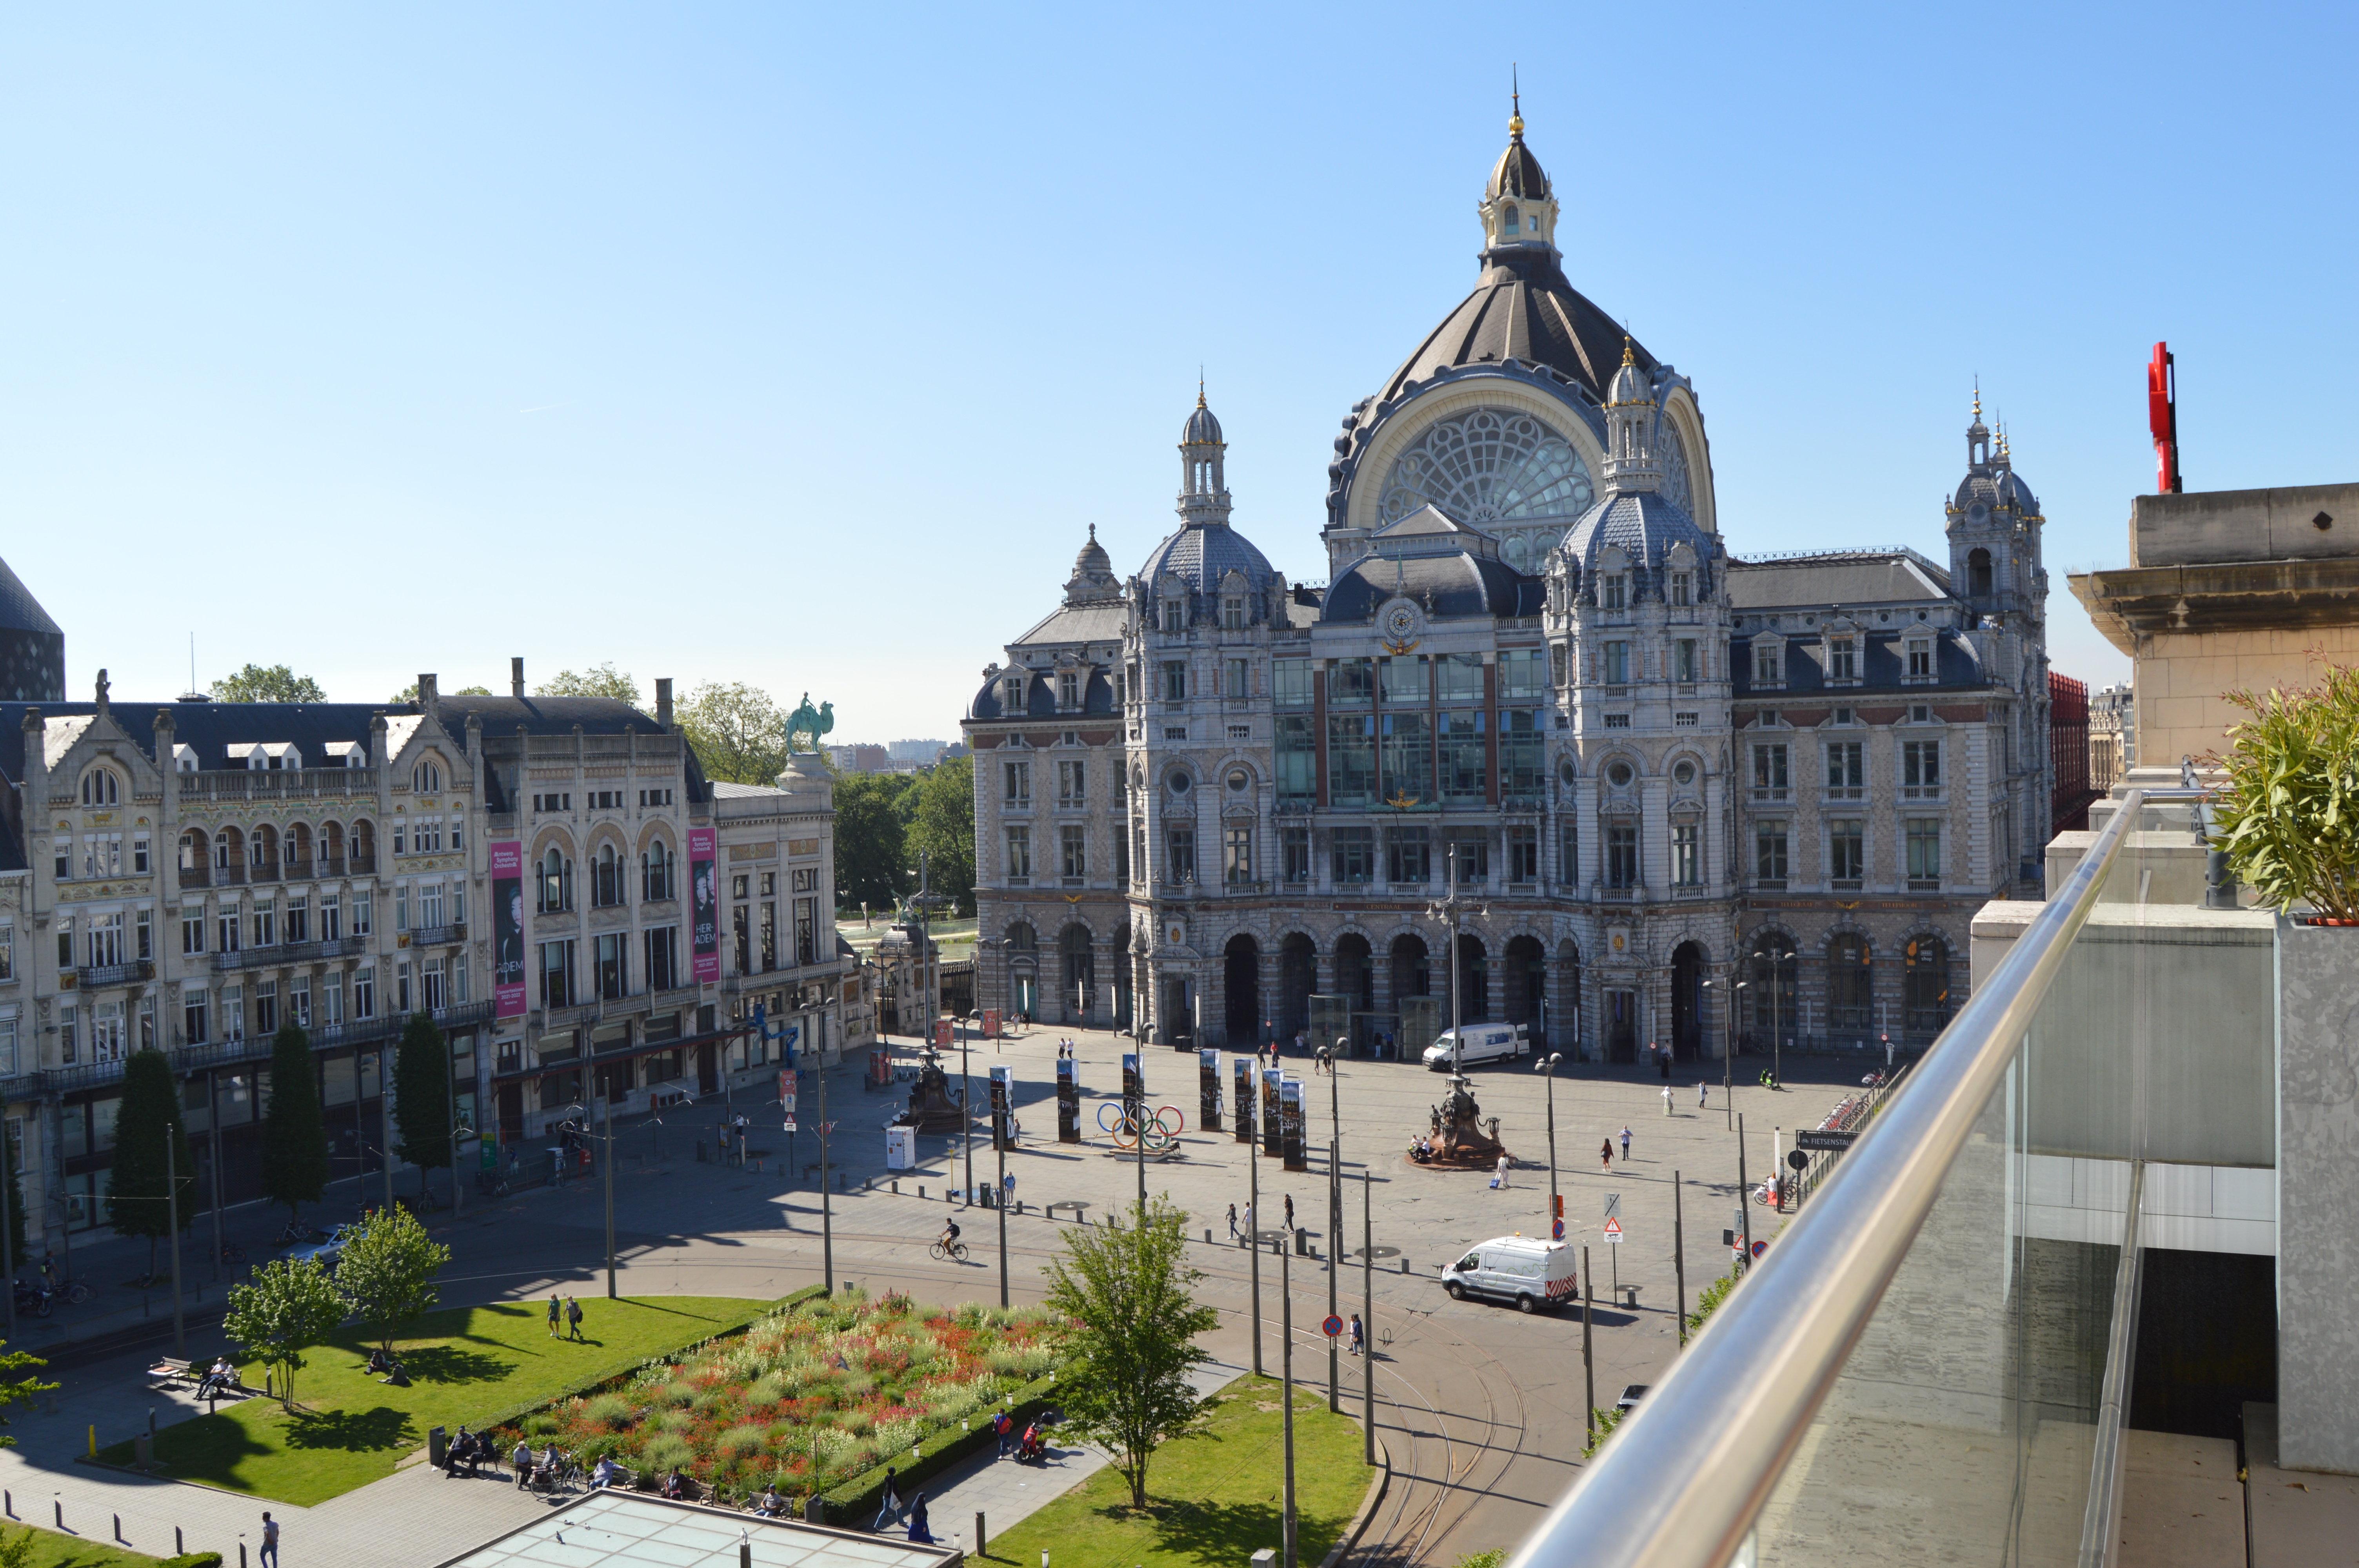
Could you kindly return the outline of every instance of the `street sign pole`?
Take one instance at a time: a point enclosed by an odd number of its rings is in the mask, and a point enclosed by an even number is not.
[[[1328,1393],[1331,1414],[1341,1412],[1339,1349],[1340,1320],[1337,1316],[1342,1241],[1340,1178],[1338,1169],[1340,1141],[1331,1138],[1329,1166],[1330,1216],[1328,1244],[1329,1323],[1338,1325],[1329,1332],[1328,1369]]]
[[[1680,1346],[1683,1350],[1687,1342],[1687,1328],[1685,1313],[1683,1217],[1681,1210],[1680,1173],[1675,1169],[1673,1181],[1674,1219],[1675,1308]]]
[[[1595,1436],[1595,1415],[1593,1338],[1593,1292],[1590,1265],[1590,1249],[1584,1245],[1582,1249],[1582,1261],[1581,1284],[1582,1296],[1582,1348],[1585,1390],[1584,1419],[1589,1440],[1593,1443]]]
[[[1362,1354],[1364,1387],[1364,1463],[1375,1465],[1375,1426],[1374,1365],[1375,1360],[1373,1289],[1372,1169],[1364,1164],[1363,1178],[1364,1207],[1364,1302]]]
[[[1745,1168],[1744,1119],[1741,1115],[1736,1118],[1737,1128],[1738,1205],[1742,1221],[1742,1233],[1745,1249],[1739,1270],[1748,1275],[1752,1265],[1752,1237],[1750,1215],[1751,1206]]]

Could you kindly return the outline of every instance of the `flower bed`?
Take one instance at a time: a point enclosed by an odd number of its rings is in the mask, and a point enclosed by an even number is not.
[[[716,1341],[647,1367],[605,1390],[563,1400],[499,1433],[504,1446],[523,1436],[537,1446],[552,1441],[590,1464],[609,1454],[649,1484],[677,1465],[723,1499],[744,1498],[773,1482],[789,1495],[825,1491],[890,1461],[943,1431],[980,1424],[1018,1390],[1055,1368],[1048,1314],[1038,1309],[932,1308],[891,1293],[873,1302],[850,1291],[772,1313],[730,1341]]]

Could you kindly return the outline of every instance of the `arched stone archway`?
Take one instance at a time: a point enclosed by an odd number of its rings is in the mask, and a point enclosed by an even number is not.
[[[1788,935],[1775,929],[1759,932],[1753,942],[1747,962],[1748,994],[1751,1003],[1745,1027],[1743,1048],[1749,1051],[1769,1052],[1772,1041],[1781,1041],[1796,1033],[1799,999],[1799,955]]]
[[[1374,985],[1374,968],[1370,945],[1366,937],[1355,932],[1347,932],[1337,939],[1334,947],[1335,993],[1345,997],[1354,1011],[1372,1011],[1375,1006]]]
[[[1686,1062],[1699,1059],[1703,1054],[1704,1009],[1702,986],[1707,962],[1702,947],[1694,942],[1681,943],[1672,956],[1671,989],[1672,1024],[1670,1044],[1674,1062]]]
[[[1388,954],[1388,968],[1391,994],[1396,1010],[1407,999],[1431,995],[1432,979],[1430,950],[1423,937],[1412,933],[1406,933],[1393,938]]]
[[[1059,996],[1064,1022],[1075,1023],[1088,1022],[1095,992],[1094,964],[1092,932],[1084,925],[1074,924],[1063,927],[1059,938],[1060,962]]]
[[[1279,994],[1277,1022],[1279,1038],[1289,1038],[1309,1024],[1309,998],[1316,990],[1317,956],[1314,941],[1306,933],[1290,933],[1281,940],[1279,960]]]
[[[1864,936],[1853,933],[1838,933],[1829,941],[1825,952],[1827,1025],[1829,1039],[1835,1044],[1864,1044],[1873,1024],[1872,983],[1873,951]]]
[[[1232,1048],[1246,1049],[1259,1043],[1261,1016],[1258,945],[1251,935],[1240,934],[1231,938],[1224,948],[1224,980],[1226,1042]]]
[[[1472,933],[1461,932],[1457,938],[1458,980],[1460,990],[1458,1005],[1462,1021],[1467,1023],[1488,1022],[1492,1018],[1490,987],[1490,957],[1485,944]]]
[[[1944,1029],[1954,1011],[1951,996],[1950,948],[1940,936],[1927,935],[1912,938],[1903,948],[1903,1027],[1908,1034],[1930,1037]]]
[[[1506,1022],[1528,1026],[1537,1049],[1541,1043],[1541,1025],[1545,1010],[1546,984],[1546,952],[1538,938],[1526,935],[1510,938],[1504,950],[1505,970],[1502,998]]]

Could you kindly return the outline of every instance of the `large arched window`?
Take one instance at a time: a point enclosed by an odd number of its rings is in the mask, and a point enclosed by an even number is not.
[[[1752,945],[1745,978],[1750,1003],[1750,1025],[1745,1044],[1748,1049],[1769,1050],[1771,1041],[1791,1038],[1797,1030],[1799,961],[1794,945],[1784,934],[1772,930],[1760,932]]]
[[[558,847],[552,846],[546,852],[540,863],[538,880],[539,886],[538,909],[540,913],[563,913],[572,909],[572,868],[570,860]]]
[[[650,843],[642,857],[643,901],[657,902],[677,898],[677,854],[667,842],[659,838]]]
[[[593,905],[597,907],[614,907],[624,902],[625,863],[610,841],[594,851],[592,863]]]
[[[440,792],[443,784],[443,773],[440,763],[431,758],[418,762],[413,771],[413,788],[417,793],[429,794]]]
[[[1987,549],[1978,547],[1970,552],[1968,558],[1969,597],[1988,597],[1994,589],[1992,557]]]
[[[1531,539],[1527,547],[1542,551],[1594,500],[1594,481],[1579,453],[1565,438],[1531,415],[1515,409],[1485,406],[1435,423],[1397,456],[1384,481],[1378,505],[1378,525],[1395,522],[1430,503],[1459,524],[1488,530],[1505,529],[1516,538],[1515,524],[1553,524],[1545,536]]]
[[[119,782],[116,774],[109,769],[98,766],[86,773],[82,781],[82,803],[86,806],[112,806],[119,804]]]
[[[1904,1027],[1913,1034],[1935,1034],[1944,1028],[1952,1012],[1950,979],[1950,958],[1946,944],[1937,936],[1920,936],[1908,942],[1902,951]]]
[[[1839,934],[1829,943],[1826,953],[1828,1020],[1831,1033],[1841,1035],[1858,1036],[1868,1029],[1872,1022],[1871,951],[1865,939],[1857,934]]]

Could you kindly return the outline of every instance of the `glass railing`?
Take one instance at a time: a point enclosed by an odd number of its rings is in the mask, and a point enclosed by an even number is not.
[[[1971,999],[1825,1182],[1512,1560],[1510,1568],[1826,1568],[1827,1563],[1948,1562],[2079,1565],[2110,1561],[2136,1281],[2138,1192],[2150,1159],[2254,1169],[2272,1163],[2268,1075],[2219,1063],[2216,1015],[2172,998],[2201,985],[2258,1003],[2268,987],[2267,919],[2248,914],[2222,920],[2180,900],[2192,838],[2180,828],[2190,792],[2132,792],[2048,903],[1985,905],[1973,926],[1977,982]]]

